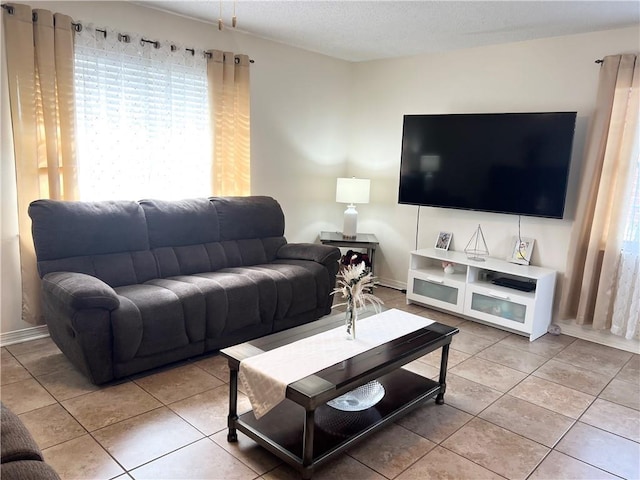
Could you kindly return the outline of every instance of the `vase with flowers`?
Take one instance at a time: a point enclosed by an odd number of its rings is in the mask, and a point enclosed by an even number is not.
[[[374,286],[374,278],[372,274],[366,267],[365,262],[350,265],[344,268],[338,276],[337,287],[333,290],[332,294],[340,294],[346,301],[336,305],[334,307],[346,305],[346,316],[345,321],[347,333],[347,337],[352,340],[356,338],[356,325],[358,310],[365,307],[367,303],[371,305],[378,312],[381,306],[384,302],[371,293]]]

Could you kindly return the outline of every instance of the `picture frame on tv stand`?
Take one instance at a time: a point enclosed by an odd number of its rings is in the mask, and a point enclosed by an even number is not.
[[[439,232],[435,245],[435,249],[440,250],[448,250],[452,239],[452,235],[454,235],[450,232]]]
[[[535,243],[535,239],[531,238],[514,236],[511,243],[511,254],[507,259],[509,262],[523,265],[529,265]]]

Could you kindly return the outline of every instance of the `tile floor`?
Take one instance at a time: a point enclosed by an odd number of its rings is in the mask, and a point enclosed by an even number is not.
[[[445,405],[437,406],[431,401],[315,472],[314,479],[377,479],[422,480],[431,478],[472,479],[603,479],[616,478],[639,479],[640,471],[640,356],[565,336],[545,336],[532,343],[520,336],[413,305],[407,306],[400,291],[380,287],[375,291],[389,307],[401,309],[461,328],[452,343]],[[295,479],[298,474],[239,433],[238,444],[226,443],[228,379],[225,361],[216,354],[199,358],[101,387],[92,386],[70,365],[49,338],[1,348],[1,400],[20,416],[43,450],[45,457],[64,479],[198,479]],[[440,352],[433,352],[406,367],[429,377],[437,376]],[[248,399],[240,394],[240,409],[249,409]]]

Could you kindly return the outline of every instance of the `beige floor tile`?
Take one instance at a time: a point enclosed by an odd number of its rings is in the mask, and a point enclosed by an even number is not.
[[[81,395],[95,391],[100,390],[102,387],[92,384],[84,375],[74,368],[69,368],[45,375],[39,376],[38,381],[59,401],[63,401]]]
[[[418,360],[405,364],[402,368],[427,378],[433,379],[439,377],[439,368],[434,367]]]
[[[373,294],[379,298],[384,301],[403,300],[406,298],[406,295],[399,290],[387,287],[381,286],[375,286]]]
[[[501,392],[506,392],[524,379],[527,375],[524,373],[516,370],[487,360],[481,359],[476,356],[462,362],[448,371],[454,374],[460,376],[472,381],[479,383]]]
[[[462,411],[448,405],[438,405],[433,402],[418,408],[396,422],[401,426],[436,443],[441,443],[474,417]]]
[[[589,406],[594,401],[595,397],[534,376],[530,376],[510,391],[509,394],[518,398],[548,409],[574,419],[577,419]]]
[[[58,348],[53,342],[38,349],[14,355],[18,360],[32,375],[37,377],[59,371],[74,368],[71,363]]]
[[[625,437],[636,442],[640,442],[640,414],[637,410],[626,407],[601,399],[596,399],[595,401],[583,415],[580,419],[580,421],[615,434]]]
[[[348,450],[349,455],[388,478],[394,478],[436,446],[434,443],[396,424],[392,424],[352,449]]]
[[[263,474],[272,470],[282,463],[279,459],[260,446],[244,434],[238,434],[238,440],[235,442],[227,442],[227,428],[218,432],[210,437],[215,443],[256,472]]]
[[[61,402],[64,407],[90,432],[157,408],[161,405],[158,401],[134,383],[128,382],[123,384],[112,386]]]
[[[396,480],[423,480],[432,479],[471,480],[500,480],[504,478],[459,455],[437,445],[433,450],[400,475]]]
[[[511,335],[510,333],[500,329],[477,322],[468,320],[456,326],[462,331],[469,333],[491,340],[495,343]]]
[[[47,336],[47,337],[42,338],[7,346],[6,348],[12,355],[17,356],[26,354],[41,350],[52,351],[52,349],[57,349],[57,347],[51,338]]]
[[[618,380],[624,381],[635,384],[640,384],[640,355],[635,354],[625,365],[615,378]]]
[[[447,383],[446,392],[444,397],[445,403],[473,415],[477,415],[479,413],[504,394],[498,391],[456,375],[448,373],[446,383]]]
[[[208,436],[227,428],[227,422],[229,398],[229,390],[227,384],[174,403],[169,405],[170,408],[193,426]],[[246,412],[252,408],[247,397],[243,393],[238,393],[238,413]]]
[[[448,357],[447,366],[448,368],[452,368],[470,357],[470,355],[466,353],[450,348]],[[430,365],[439,369],[441,365],[441,361],[442,349],[441,348],[419,358],[418,360],[425,363]]]
[[[385,309],[393,309],[393,308],[412,313],[416,313],[420,311],[423,307],[413,304],[406,304],[406,298],[398,297],[400,298],[394,298],[383,300]],[[341,298],[337,298],[335,302],[341,303],[345,300]]]
[[[172,403],[217,387],[223,384],[223,381],[192,364],[188,364],[139,378],[135,378],[135,383],[159,400],[165,404]]]
[[[383,476],[347,455],[341,455],[314,470],[312,480],[385,480]],[[290,466],[284,464],[261,476],[266,480],[299,480],[301,477],[299,473]]]
[[[200,359],[194,362],[194,364],[208,373],[215,376],[227,384],[229,381],[229,375],[228,360],[221,355],[215,355]]]
[[[528,337],[512,334],[504,339],[497,344],[514,348],[538,355],[544,356],[548,358],[555,356],[575,340],[575,338],[564,335],[555,336],[546,334],[531,342]]]
[[[86,435],[43,450],[44,458],[56,471],[63,480],[86,480],[90,479],[94,480],[109,479],[125,473],[124,471],[90,435]]]
[[[505,346],[498,343],[491,346],[477,354],[477,357],[497,363],[525,373],[531,373],[547,361],[546,357]]]
[[[31,374],[6,350],[2,348],[2,353],[0,369],[0,385],[4,385],[31,378]]]
[[[0,390],[0,398],[7,407],[16,414],[20,414],[56,403],[55,399],[33,378],[29,378],[3,386]]]
[[[205,438],[160,458],[129,472],[136,480],[147,479],[151,480],[172,479],[214,479],[237,480],[251,480],[259,475],[242,463],[208,438]]]
[[[611,380],[612,376],[595,372],[592,370],[579,367],[552,359],[535,371],[533,375],[576,390],[592,395],[598,395]]]
[[[483,350],[494,343],[495,341],[472,334],[465,331],[461,331],[454,335],[451,344],[451,348],[468,354],[473,355]]]
[[[194,428],[165,406],[109,426],[92,433],[94,437],[127,471],[134,468],[203,438],[203,434]]]
[[[580,422],[577,422],[559,443],[556,450],[613,474],[628,479],[636,479],[640,477],[640,444]]]
[[[427,308],[422,308],[416,312],[417,315],[436,321],[436,322],[450,326],[456,327],[465,321],[463,318],[444,312],[439,311]]]
[[[539,444],[481,419],[475,418],[459,430],[441,445],[446,448],[492,471],[510,479],[524,479],[529,475],[548,453],[549,449]]]
[[[614,379],[609,384],[603,391],[599,397],[636,410],[640,410],[640,384],[636,384],[625,382],[620,380]]]
[[[507,429],[522,436],[552,448],[569,429],[574,424],[575,420],[507,394],[495,402],[481,413],[479,417],[492,423]]]
[[[535,470],[528,480],[557,480],[561,479],[574,480],[582,479],[589,480],[613,480],[618,478],[592,466],[556,451],[552,451]]]
[[[561,361],[606,375],[616,375],[619,371],[632,356],[631,353],[579,339],[578,339],[558,354],[555,359]]]
[[[52,405],[21,414],[20,418],[27,428],[40,448],[43,449],[62,443],[86,434],[86,430],[65,410],[58,403]]]

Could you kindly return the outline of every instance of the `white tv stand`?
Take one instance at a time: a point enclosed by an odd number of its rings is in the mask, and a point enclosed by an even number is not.
[[[407,303],[417,303],[441,310],[458,314],[471,319],[526,336],[532,341],[546,333],[551,321],[556,275],[554,270],[538,267],[520,265],[489,257],[484,261],[469,260],[463,252],[446,251],[429,248],[411,252],[407,286]],[[532,284],[533,290],[528,292],[493,284],[492,280],[501,277],[523,281]],[[453,273],[445,274],[441,262],[450,262],[455,264]]]

